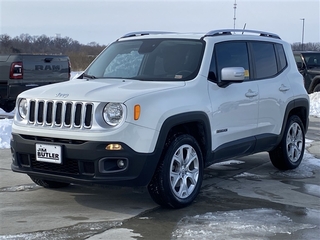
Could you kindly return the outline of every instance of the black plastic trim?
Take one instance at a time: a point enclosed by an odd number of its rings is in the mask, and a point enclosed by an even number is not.
[[[210,121],[206,113],[199,111],[193,111],[195,112],[190,112],[178,114],[170,117],[166,119],[161,128],[157,143],[155,149],[159,151],[160,150],[164,149],[166,141],[168,137],[170,130],[178,126],[182,126],[185,124],[196,122],[201,123],[204,128],[204,139],[205,137],[204,145],[202,149],[203,150],[205,151],[204,156],[205,157],[204,161],[205,161],[204,165],[207,165],[206,162],[209,162],[211,157],[211,151],[212,145]],[[154,154],[158,155],[158,153]]]
[[[255,148],[256,139],[254,136],[250,137],[234,141],[226,143],[220,146],[212,152],[212,157],[210,162],[208,163],[210,164],[233,157],[239,157],[252,154],[253,153]]]
[[[51,162],[50,164],[40,162],[39,165],[35,158],[35,143],[50,144],[51,143],[34,140],[29,140],[20,136],[19,134],[12,134],[11,148],[14,158],[11,167],[14,172],[24,173],[39,178],[52,181],[76,183],[87,184],[102,184],[126,186],[145,186],[150,182],[160,157],[161,151],[157,151],[149,154],[137,153],[125,144],[120,142],[111,142],[121,144],[124,150],[118,151],[110,151],[104,149],[109,142],[98,142],[88,141],[81,144],[63,143],[52,142],[51,144],[59,145],[63,148],[63,158],[65,166],[60,166]],[[121,171],[117,170],[113,171],[101,171],[101,165],[98,163],[102,160],[104,161],[107,159],[127,159],[128,167]],[[88,174],[84,167],[89,164],[94,166],[92,173]],[[69,164],[73,168],[70,170],[65,170]],[[37,163],[36,168],[32,163]]]

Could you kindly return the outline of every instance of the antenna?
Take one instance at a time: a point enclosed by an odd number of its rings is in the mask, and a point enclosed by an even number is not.
[[[243,29],[244,31],[246,28],[246,24],[245,22]],[[242,35],[244,32],[243,30]]]
[[[234,23],[234,30],[236,27],[236,11],[237,5],[236,0],[235,0],[234,5],[233,9],[234,7],[234,19],[233,17]]]

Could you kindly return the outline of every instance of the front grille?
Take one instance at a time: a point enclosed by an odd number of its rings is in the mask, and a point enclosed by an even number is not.
[[[51,163],[38,161],[37,162],[35,154],[17,153],[17,159],[20,164],[23,168],[30,168],[30,170],[38,172],[55,173],[77,177],[78,176],[86,176],[86,178],[92,178],[95,173],[95,163],[91,161],[90,162],[86,161],[80,161],[76,159],[64,158],[62,164]]]
[[[29,109],[28,116],[29,118],[28,123],[34,125],[50,126],[54,127],[69,128],[91,128],[92,124],[93,108],[93,103],[84,102],[68,101],[56,101],[34,100],[29,100]]]
[[[50,172],[55,172],[59,173],[72,174],[78,175],[79,174],[79,170],[78,161],[72,160],[67,160],[62,164],[58,164],[43,162],[36,161],[35,156],[36,155],[31,155],[30,160],[31,158],[31,166],[34,170],[38,170]]]

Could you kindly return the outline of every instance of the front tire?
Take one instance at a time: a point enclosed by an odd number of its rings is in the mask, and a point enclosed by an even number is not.
[[[159,165],[148,187],[149,194],[156,203],[164,207],[175,208],[181,208],[190,205],[195,199],[200,191],[203,175],[203,159],[200,147],[197,142],[192,136],[185,134],[175,137],[168,145],[168,147],[163,157],[160,161]]]
[[[284,134],[282,139],[278,146],[273,150],[269,152],[269,156],[273,165],[277,168],[281,170],[286,170],[293,169],[297,168],[300,164],[302,160],[304,154],[305,144],[305,132],[304,127],[301,120],[298,116],[294,115],[289,118],[285,127]]]
[[[60,182],[52,181],[41,179],[31,176],[29,176],[33,182],[40,186],[44,187],[45,188],[61,188],[66,187],[70,185],[70,183]]]

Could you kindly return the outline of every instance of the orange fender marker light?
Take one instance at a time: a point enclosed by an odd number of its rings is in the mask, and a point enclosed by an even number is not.
[[[138,120],[140,116],[141,109],[140,104],[139,106],[138,104],[134,106],[134,120]]]

